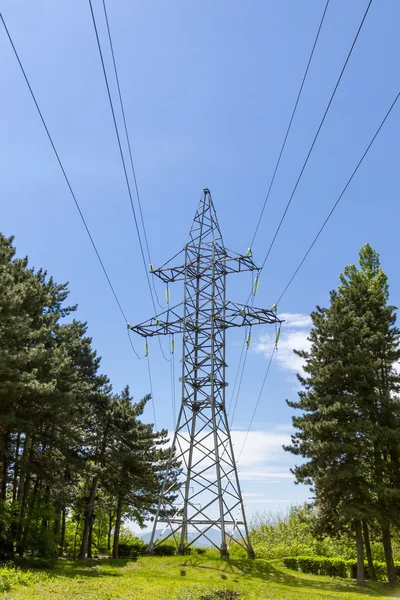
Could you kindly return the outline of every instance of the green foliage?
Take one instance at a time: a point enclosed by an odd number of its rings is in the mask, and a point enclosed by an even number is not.
[[[355,557],[354,544],[345,536],[339,539],[326,536],[317,536],[315,532],[317,521],[317,510],[311,505],[305,504],[300,506],[293,506],[285,513],[271,515],[267,514],[258,515],[253,518],[250,534],[253,546],[257,556],[267,560],[283,558],[289,555],[294,556],[307,555],[340,557],[346,559],[351,559]]]
[[[165,556],[171,556],[175,555],[176,551],[176,546],[174,543],[166,541],[154,547],[153,554],[156,556],[164,557]]]
[[[335,558],[330,558],[311,556],[299,556],[295,557],[285,557],[282,562],[287,568],[309,574],[318,575],[326,575],[332,577],[336,577],[357,579],[357,562]],[[381,561],[374,561],[375,571],[378,581],[387,581],[387,574],[386,563]],[[364,565],[366,579],[370,579],[368,565],[366,562]],[[400,576],[400,563],[395,563],[396,571],[397,575]]]
[[[331,597],[337,600],[355,600],[359,597],[380,600],[398,595],[398,588],[394,589],[382,583],[367,583],[366,589],[357,590],[355,582],[349,578],[345,579],[311,575],[285,569],[276,563],[272,564],[262,560],[214,560],[204,556],[193,555],[188,557],[175,556],[167,557],[141,557],[131,564],[128,559],[118,560],[62,561],[41,580],[41,572],[37,573],[38,579],[27,586],[16,584],[5,596],[11,600],[52,600],[56,598],[82,598],[94,600],[110,600],[116,598],[128,598],[132,600],[156,599],[169,600],[196,600],[224,592],[235,592],[240,599],[255,600],[266,598],[277,600],[323,600]]]
[[[395,325],[396,320],[395,307],[388,305],[388,289],[387,278],[380,266],[378,254],[367,244],[359,251],[359,269],[354,265],[346,266],[340,277],[340,286],[330,294],[330,304],[328,308],[317,307],[311,315],[313,327],[309,337],[312,346],[309,351],[296,352],[305,360],[304,376],[298,376],[302,389],[297,402],[288,402],[289,406],[302,412],[292,419],[296,432],[286,450],[305,459],[294,471],[297,481],[312,486],[316,499],[318,511],[318,529],[320,534],[356,536],[357,541],[360,583],[362,579],[362,523],[379,522],[385,541],[387,569],[392,572],[391,583],[394,579],[390,546],[390,526],[400,526],[400,404],[397,395],[400,389],[400,376],[395,367],[400,357],[400,331]]]
[[[58,285],[45,271],[30,269],[27,258],[17,259],[12,239],[0,235],[0,559],[8,559],[15,555],[40,557],[47,561],[66,553],[71,556],[111,552],[112,543],[114,556],[118,555],[119,534],[124,520],[128,518],[141,524],[154,513],[169,453],[166,431],[157,432],[139,419],[150,396],[135,404],[127,387],[116,394],[106,376],[100,373],[100,361],[87,334],[87,325],[72,318],[76,306],[67,306],[68,292],[67,284]],[[177,465],[172,465],[169,485],[175,481],[178,472]]]
[[[30,587],[39,583],[43,583],[51,579],[47,573],[42,571],[24,571],[12,565],[0,567],[0,592],[8,592],[18,586],[23,586]]]

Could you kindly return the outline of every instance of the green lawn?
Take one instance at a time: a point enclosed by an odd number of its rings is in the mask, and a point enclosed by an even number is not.
[[[354,582],[347,580],[334,579],[301,574],[261,560],[224,560],[188,556],[184,557],[142,557],[137,562],[123,561],[108,561],[62,562],[59,567],[42,572],[38,571],[26,576],[30,580],[23,585],[24,574],[20,576],[20,583],[13,583],[11,590],[0,594],[2,598],[13,600],[67,600],[72,599],[81,600],[197,600],[238,599],[257,600],[265,598],[294,600],[301,599],[336,599],[340,600],[364,597],[373,600],[384,598],[400,598],[400,585],[396,589],[384,584],[369,584],[364,590],[358,590]],[[237,593],[215,595],[217,591],[230,590]]]

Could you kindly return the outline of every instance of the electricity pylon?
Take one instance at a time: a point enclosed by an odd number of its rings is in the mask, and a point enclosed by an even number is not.
[[[227,384],[225,378],[225,334],[227,328],[248,326],[249,330],[253,324],[272,324],[281,322],[272,310],[259,309],[226,301],[226,274],[247,271],[259,271],[252,261],[250,248],[246,255],[235,254],[225,249],[209,189],[204,189],[184,251],[184,263],[180,266],[170,266],[170,261],[157,270],[150,264],[150,270],[167,284],[181,280],[184,284],[184,299],[182,304],[175,306],[145,322],[129,328],[145,337],[183,333],[182,368],[182,400],[172,446],[174,459],[182,463],[184,480],[179,491],[182,497],[181,505],[167,511],[163,509],[168,473],[168,467],[147,552],[152,553],[154,546],[170,537],[175,538],[179,553],[184,554],[186,545],[194,544],[202,535],[216,547],[215,541],[209,538],[211,528],[219,530],[221,542],[219,548],[222,557],[229,557],[228,546],[232,539],[245,548],[250,558],[255,556],[250,541],[225,405],[225,392]],[[166,522],[170,529],[169,534],[156,542],[155,535],[159,522]],[[192,540],[187,537],[194,533]]]

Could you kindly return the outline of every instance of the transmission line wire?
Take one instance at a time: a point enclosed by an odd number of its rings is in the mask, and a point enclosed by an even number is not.
[[[102,50],[95,16],[92,3],[92,0],[88,0],[98,49],[101,62],[104,79],[106,86],[108,98],[119,149],[120,156],[123,168],[125,180],[128,192],[136,231],[139,243],[142,260],[145,271],[146,278],[149,289],[154,312],[157,313],[152,287],[150,282],[148,266],[146,260],[138,222],[130,184],[123,151],[112,98]],[[161,342],[158,338],[161,351],[164,359],[168,361],[164,353]]]
[[[176,419],[176,401],[175,378],[175,365],[174,352],[171,353],[170,366],[170,378],[171,388],[172,406],[173,424],[175,427]],[[171,335],[170,337],[170,344],[171,342]]]
[[[149,383],[152,402],[153,413],[154,423],[155,428],[157,431],[156,415],[154,398],[153,393],[152,375],[151,372],[150,361],[149,354],[147,354],[147,362]]]
[[[279,223],[269,247],[260,269],[259,276],[264,268],[275,242],[283,223],[296,191],[314,148],[316,142],[337,91],[342,78],[347,66],[356,43],[373,0],[369,0],[368,4],[349,51],[328,103],[313,140],[297,179],[294,187],[285,208]],[[327,7],[326,5],[323,16],[324,18]],[[259,224],[258,222],[256,229],[258,231]],[[314,46],[312,51],[314,51]],[[307,71],[309,64],[306,70]]]
[[[365,158],[378,135],[397,102],[400,96],[400,92],[399,91],[371,140],[348,180],[339,196],[327,216],[299,264],[278,299],[277,304],[278,304],[286,293],[291,284],[317,241],[339,203],[351,182]]]
[[[261,267],[263,269],[270,254],[292,201],[296,191],[304,172],[314,147],[335,95],[347,66],[356,43],[373,0],[369,0],[368,4],[362,19],[347,56],[338,79],[335,86],[316,133],[300,172],[279,223],[268,250]]]
[[[368,153],[400,97],[400,92],[398,92],[389,108],[361,157],[346,183],[344,187],[317,233],[305,254],[284,289],[276,303],[277,305],[279,303],[287,291],[321,234],[353,179]],[[274,346],[267,368],[258,397],[248,430],[239,455],[238,462],[248,437],[249,432],[255,416],[257,408],[267,380],[276,346]]]
[[[268,376],[272,362],[273,357],[277,346],[274,345],[268,364],[267,368],[261,387],[252,415],[243,443],[236,462],[238,463],[242,454],[244,448],[248,438],[249,433],[255,417],[258,407]]]
[[[108,13],[105,0],[102,0],[106,24],[112,59],[114,71],[117,87],[121,112],[123,120],[125,135],[126,138],[131,167],[135,188],[138,203],[140,218],[144,235],[144,239],[149,263],[152,264],[152,261],[149,246],[147,233],[143,214],[141,201],[138,186],[136,172],[134,165],[129,134],[126,120],[125,111],[119,78],[118,70],[115,57],[114,49],[108,16]],[[151,278],[154,292],[158,305],[163,308],[159,300],[156,288],[154,282],[154,278]]]
[[[297,109],[310,66],[325,17],[330,0],[327,0],[319,25],[317,32],[307,64],[300,87],[295,103],[289,122],[277,160],[270,183],[258,221],[249,247],[253,247],[264,213],[275,179],[291,128]]]
[[[58,152],[43,115],[26,73],[19,55],[17,51],[10,33],[1,12],[0,17],[1,20],[17,61],[30,93],[54,153],[68,187],[70,193],[83,223],[86,231],[96,255],[119,309],[124,319],[125,326],[127,322],[126,316],[115,290],[98,250],[90,231],[78,201],[71,184]],[[129,336],[130,345],[137,358],[140,358],[131,341]]]
[[[229,415],[232,404],[234,398],[240,370],[241,369],[242,361],[244,353],[246,337],[246,331],[243,343],[239,361],[237,369],[231,396],[227,412],[228,414]]]
[[[234,420],[235,415],[239,397],[245,368],[248,354],[248,348],[247,348],[245,353],[240,376],[238,385],[237,390],[236,397],[233,408],[230,427],[232,427]]]
[[[250,244],[250,248],[252,247],[258,233],[263,216],[275,179],[281,160],[292,125],[304,87],[315,50],[326,14],[330,0],[327,0],[325,6],[319,25],[313,44],[311,51],[302,80],[293,109],[286,131],[272,176],[260,215]],[[235,392],[237,382],[242,361],[245,345],[245,339],[242,346],[241,354],[235,377],[235,383],[228,411],[229,412]],[[241,380],[243,377],[244,370],[242,367]],[[251,293],[247,301],[248,302],[251,296]],[[253,280],[252,289],[253,289],[254,282]],[[233,422],[233,416],[232,418],[231,426]]]

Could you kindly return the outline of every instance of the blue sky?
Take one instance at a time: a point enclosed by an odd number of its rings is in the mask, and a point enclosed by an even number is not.
[[[244,253],[250,243],[326,1],[267,0],[204,2],[113,0],[108,9],[153,264],[162,264],[184,245],[203,187],[211,189],[227,248]],[[153,316],[87,2],[72,0],[68,2],[1,0],[1,8],[89,226],[124,309],[133,324]],[[291,411],[284,401],[297,395],[295,373],[301,366],[291,350],[307,345],[308,315],[316,304],[325,304],[343,266],[356,260],[358,248],[368,240],[379,252],[390,282],[392,303],[399,305],[398,253],[400,109],[396,107],[322,236],[278,309],[288,319],[250,435],[239,464],[248,513],[279,508],[308,498],[307,489],[294,485],[289,470],[295,460],[280,449],[290,434]],[[28,254],[32,265],[45,268],[60,282],[70,281],[71,303],[79,302],[78,317],[88,322],[94,345],[103,358],[102,367],[118,390],[128,382],[137,400],[149,391],[146,365],[133,357],[122,320],[63,179],[4,32],[0,26],[0,168],[2,187],[1,231],[14,236],[19,255]],[[313,153],[263,273],[255,303],[266,308],[274,303],[343,187],[399,89],[398,65],[400,4],[396,0],[374,1]],[[253,251],[255,262],[261,263],[296,180],[365,9],[367,0],[331,0],[295,120]],[[260,328],[253,336],[234,424],[233,439],[239,452],[267,364],[272,341],[269,330]],[[150,344],[157,426],[172,427],[169,368],[155,343]],[[227,355],[232,389],[243,333],[229,332]],[[249,293],[250,277],[244,274],[229,280],[228,298],[244,303]],[[111,66],[100,0],[94,1],[107,67]],[[171,290],[173,304],[182,300],[180,287]],[[160,298],[164,299],[164,288],[156,281]],[[136,347],[143,354],[143,341],[137,338]],[[175,359],[179,370],[179,342]]]

